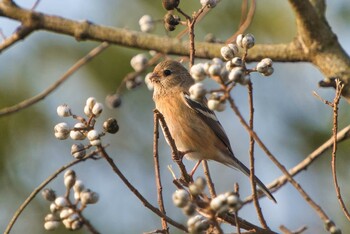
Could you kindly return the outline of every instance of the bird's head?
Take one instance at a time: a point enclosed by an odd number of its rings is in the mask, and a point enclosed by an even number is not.
[[[167,60],[158,64],[155,68],[150,79],[153,84],[155,92],[164,92],[169,91],[174,88],[177,87],[188,89],[194,82],[191,76],[188,72],[186,68],[180,63],[176,61],[171,60]]]

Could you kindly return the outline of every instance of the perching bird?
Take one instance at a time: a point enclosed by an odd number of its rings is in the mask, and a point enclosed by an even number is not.
[[[155,68],[150,79],[154,87],[153,99],[157,109],[164,117],[171,135],[175,142],[176,146],[179,151],[184,153],[187,158],[197,160],[213,160],[238,169],[248,176],[250,175],[249,169],[234,156],[229,140],[225,132],[217,118],[214,112],[210,110],[204,102],[199,102],[191,99],[189,93],[189,88],[195,83],[186,68],[181,65],[181,63],[171,60],[167,60],[158,64]],[[275,198],[261,181],[255,176],[255,180],[257,184],[269,198],[276,202]]]

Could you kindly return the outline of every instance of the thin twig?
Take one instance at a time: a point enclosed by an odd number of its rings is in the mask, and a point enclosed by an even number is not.
[[[341,194],[340,188],[338,184],[337,174],[336,169],[336,162],[337,142],[338,121],[338,108],[341,96],[342,90],[344,86],[341,82],[341,81],[337,79],[336,82],[336,94],[332,104],[333,110],[333,137],[334,141],[333,142],[332,159],[331,163],[332,167],[333,182],[335,187],[336,194],[339,202],[344,214],[349,221],[350,221],[350,215],[348,209],[347,209]]]
[[[7,107],[0,110],[0,117],[14,113],[26,108],[27,108],[45,98],[46,97],[56,89],[65,81],[75,72],[81,67],[84,65],[99,54],[105,49],[109,46],[109,44],[105,42],[103,42],[97,47],[92,50],[85,56],[78,61],[71,67],[69,68],[63,76],[52,85],[45,90],[41,93],[35,96],[25,100],[17,104],[10,107]]]
[[[202,160],[202,164],[204,173],[208,186],[209,191],[211,198],[212,198],[216,197],[216,193],[214,184],[210,175],[209,167],[207,162],[206,160]]]
[[[36,29],[33,27],[29,27],[24,25],[20,25],[11,36],[8,37],[3,40],[0,45],[0,53],[4,50],[13,45],[17,42],[24,39],[26,37],[34,31]]]
[[[305,170],[317,159],[327,150],[331,148],[333,145],[333,136],[330,138],[310,154],[303,160],[295,166],[289,170],[290,175],[294,177],[294,176],[298,174],[302,171]],[[267,186],[269,190],[274,192],[278,190],[280,188],[287,183],[288,180],[286,175],[283,175],[273,181]],[[350,125],[338,132],[337,136],[337,140],[338,144],[350,138]],[[244,203],[248,203],[253,201],[253,200],[252,196],[250,196],[245,199]],[[262,191],[258,191],[258,194],[259,198],[265,196],[265,195]]]
[[[4,233],[4,234],[8,234],[11,230],[16,221],[20,215],[27,206],[42,189],[55,178],[62,172],[69,168],[78,163],[86,160],[92,157],[97,154],[97,151],[93,151],[84,157],[85,158],[75,160],[64,166],[63,166],[55,172],[45,180],[37,187],[36,187],[23,203],[21,205],[18,209],[13,216],[6,229]]]
[[[255,142],[254,138],[251,134],[250,137],[250,145],[249,149],[250,163],[250,177],[251,187],[254,205],[256,209],[258,217],[259,220],[261,224],[265,229],[269,229],[269,228],[265,219],[262,212],[257,195],[256,188],[255,174],[254,161],[254,148]],[[254,130],[254,113],[253,92],[253,86],[252,82],[248,82],[248,93],[249,111],[250,115],[249,116],[249,125],[250,129]]]
[[[147,199],[143,196],[141,194],[127,179],[114,162],[112,158],[108,155],[104,148],[100,146],[98,146],[99,151],[101,155],[108,163],[112,168],[113,170],[128,188],[142,203],[142,204],[154,213],[160,217],[161,217],[165,218],[168,223],[181,230],[187,232],[187,228],[183,225],[175,221],[166,215],[147,201]]]
[[[160,211],[165,215],[166,215],[166,213],[163,200],[162,187],[160,172],[159,160],[158,149],[159,129],[158,115],[154,112],[154,128],[153,151],[153,155],[155,171],[155,176],[157,189],[158,203]],[[161,217],[161,221],[163,230],[166,230],[165,234],[169,233],[168,232],[168,226],[165,218]]]
[[[244,18],[244,22],[241,24],[240,22],[240,26],[239,28],[231,37],[226,40],[226,43],[231,43],[236,39],[237,35],[245,32],[246,30],[250,25],[254,16],[255,12],[256,4],[256,0],[252,0],[251,3],[249,10],[246,17]]]
[[[191,176],[189,175],[188,174],[185,166],[182,162],[182,158],[180,155],[180,153],[177,148],[174,140],[172,137],[168,128],[165,120],[162,114],[156,109],[154,111],[158,116],[159,121],[163,131],[164,135],[166,139],[169,144],[172,151],[172,159],[178,164],[182,177],[182,178],[188,185],[192,180]]]
[[[323,221],[324,223],[328,223],[330,219],[320,206],[312,199],[300,185],[297,181],[293,179],[293,178],[289,173],[285,166],[281,164],[265,145],[254,131],[250,129],[234,102],[234,101],[230,95],[231,94],[227,94],[228,96],[228,100],[231,106],[235,113],[238,117],[241,123],[251,136],[253,136],[255,140],[261,148],[270,159],[286,176],[288,180],[296,189],[302,196],[305,200],[315,211]]]

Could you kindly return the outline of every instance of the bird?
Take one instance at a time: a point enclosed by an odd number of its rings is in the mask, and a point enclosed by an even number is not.
[[[164,119],[178,151],[183,153],[185,157],[191,160],[198,160],[197,166],[201,160],[212,160],[223,164],[230,167],[238,169],[246,175],[250,177],[250,170],[241,162],[235,157],[229,140],[222,126],[213,111],[208,108],[204,99],[201,101],[190,99],[189,89],[195,82],[187,70],[181,63],[174,60],[169,59],[163,61],[156,65],[150,77],[153,87],[153,99],[157,110],[163,115]],[[276,202],[275,198],[261,180],[255,176],[254,179],[259,188],[265,193],[267,197]]]

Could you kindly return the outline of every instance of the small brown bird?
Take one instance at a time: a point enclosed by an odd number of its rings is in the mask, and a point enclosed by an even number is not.
[[[187,158],[197,160],[213,160],[238,169],[248,176],[250,175],[249,169],[234,156],[229,140],[225,132],[217,118],[214,112],[209,109],[203,99],[203,102],[196,101],[191,99],[189,93],[189,88],[195,83],[186,68],[181,65],[181,63],[171,60],[167,60],[160,63],[156,66],[150,79],[154,87],[153,99],[158,110],[164,117],[171,135],[175,142],[176,146],[179,151],[184,153]],[[261,181],[255,176],[255,180],[257,184],[269,198],[276,202],[275,198]]]

